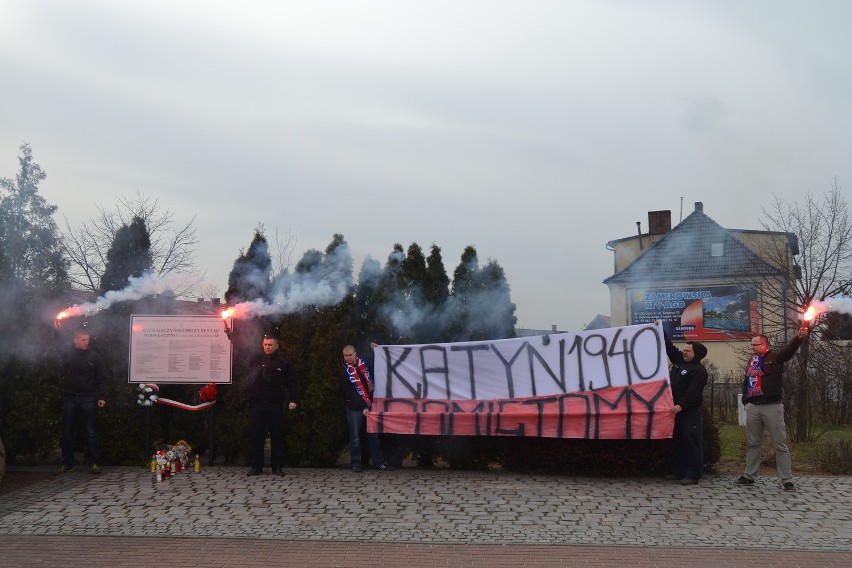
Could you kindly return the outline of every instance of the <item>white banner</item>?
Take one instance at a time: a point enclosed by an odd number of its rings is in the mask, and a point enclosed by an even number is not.
[[[217,315],[206,316],[198,315],[148,316],[132,315],[130,325],[129,362],[128,383],[181,384],[231,383],[231,343],[225,334],[221,317]]]
[[[369,432],[421,435],[500,436],[524,436],[597,439],[658,439],[671,437],[674,419],[662,329],[656,324],[501,340],[423,345],[380,346],[375,350],[375,395],[368,421]]]
[[[456,400],[509,399],[598,390],[635,385],[651,381],[668,380],[668,370],[662,330],[656,323],[573,333],[565,333],[500,340],[437,344],[380,346],[375,353],[375,396],[379,398],[402,398]]]

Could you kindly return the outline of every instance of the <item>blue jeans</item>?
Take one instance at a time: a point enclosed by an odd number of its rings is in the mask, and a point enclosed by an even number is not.
[[[63,394],[62,403],[62,429],[61,448],[63,466],[74,467],[74,454],[75,422],[78,414],[82,416],[87,444],[86,465],[100,464],[100,456],[99,443],[95,427],[97,408],[96,395],[83,395]]]
[[[377,468],[386,463],[381,452],[378,434],[372,433],[366,433],[366,417],[361,410],[352,410],[347,407],[346,412],[349,430],[349,439],[350,465],[353,467],[361,467],[362,463],[361,438],[363,432],[366,436],[366,440],[373,467]]]

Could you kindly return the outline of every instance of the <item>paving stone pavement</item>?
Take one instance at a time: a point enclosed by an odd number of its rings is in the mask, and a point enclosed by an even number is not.
[[[336,541],[362,543],[449,545],[559,545],[733,549],[740,550],[852,552],[852,477],[799,477],[797,493],[784,493],[775,477],[762,478],[752,487],[733,486],[733,476],[711,475],[694,487],[660,479],[582,478],[519,474],[496,471],[477,472],[407,469],[391,472],[366,471],[359,475],[344,469],[288,469],[283,479],[268,474],[247,478],[245,468],[205,467],[200,474],[182,473],[163,483],[154,482],[152,474],[142,468],[106,467],[99,477],[81,471],[54,477],[0,497],[0,542],[8,536],[143,537],[227,538],[290,541]]]
[[[799,477],[797,493],[783,492],[775,477],[760,478],[754,487],[734,487],[732,476],[708,476],[696,487],[659,479],[613,479],[436,470],[367,471],[359,475],[344,469],[288,469],[284,478],[267,475],[247,477],[244,468],[208,467],[198,474],[182,473],[156,484],[151,473],[136,467],[109,467],[99,477],[83,472],[57,476],[0,498],[0,535],[149,536],[256,538],[260,539],[365,541],[390,543],[491,544],[546,544],[646,546],[680,546],[747,549],[852,551],[852,477]]]

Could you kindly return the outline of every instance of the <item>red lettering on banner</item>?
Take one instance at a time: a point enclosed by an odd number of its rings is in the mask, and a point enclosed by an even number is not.
[[[381,433],[432,435],[532,436],[559,438],[607,439],[658,439],[671,437],[674,423],[671,392],[667,381],[663,380],[623,387],[535,397],[493,400],[445,400],[402,398],[376,398],[368,418],[368,431]]]

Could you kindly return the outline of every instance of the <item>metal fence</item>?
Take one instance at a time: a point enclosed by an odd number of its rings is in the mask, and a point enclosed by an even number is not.
[[[711,373],[704,391],[704,405],[709,411],[711,416],[720,423],[737,423],[739,415],[739,396],[741,392],[741,382],[732,372],[726,373],[717,372]]]

